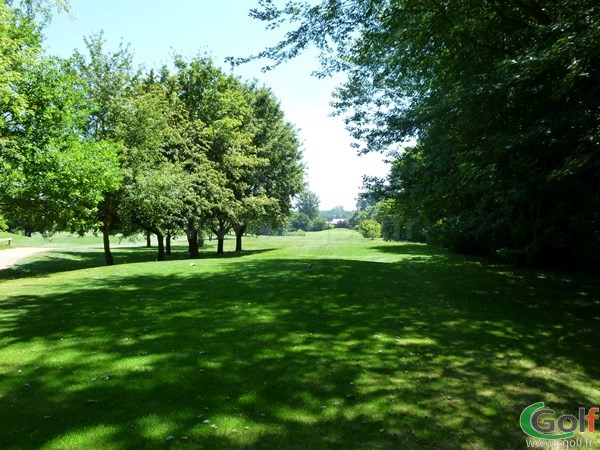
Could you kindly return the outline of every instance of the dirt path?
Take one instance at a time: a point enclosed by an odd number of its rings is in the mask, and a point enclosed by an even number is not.
[[[0,251],[0,270],[6,269],[12,266],[19,260],[38,253],[53,250],[50,248],[36,248],[24,247],[20,248],[8,249]]]

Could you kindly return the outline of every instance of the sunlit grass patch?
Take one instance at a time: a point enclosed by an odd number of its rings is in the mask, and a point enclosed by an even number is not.
[[[184,249],[179,247],[171,261],[157,263],[147,249],[117,249],[114,256],[125,263],[103,268],[100,253],[81,254],[85,268],[74,271],[61,254],[15,269],[0,285],[0,440],[6,448],[158,448],[173,446],[221,448],[520,448],[526,439],[518,424],[519,413],[530,404],[541,400],[562,413],[573,413],[580,406],[593,406],[600,397],[600,367],[593,341],[600,323],[597,281],[586,277],[508,270],[420,245],[366,241],[353,232],[333,230],[299,237],[246,239],[247,252],[238,257],[213,258],[211,243],[193,267],[183,258]],[[31,278],[24,269],[35,268]]]

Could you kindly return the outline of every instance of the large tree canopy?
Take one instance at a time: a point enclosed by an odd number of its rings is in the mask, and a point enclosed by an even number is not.
[[[345,69],[349,78],[336,92],[334,106],[345,115],[349,130],[362,144],[361,151],[394,151],[398,158],[391,172],[389,194],[413,216],[424,220],[433,236],[455,247],[471,251],[500,254],[515,260],[596,263],[600,252],[600,177],[598,89],[600,14],[597,2],[590,0],[510,0],[506,1],[370,0],[305,2],[289,1],[279,8],[273,0],[263,0],[251,14],[275,27],[284,22],[299,23],[281,43],[258,54],[279,63],[294,56],[312,43],[321,51],[322,73]],[[416,137],[418,146],[401,152],[402,144]]]
[[[236,230],[237,239],[236,250],[241,251],[241,237],[251,223],[264,220],[281,221],[281,217],[289,212],[291,200],[302,188],[303,166],[301,162],[300,144],[294,128],[284,120],[283,112],[270,90],[246,83],[221,71],[209,58],[196,58],[187,62],[179,57],[176,61],[178,82],[181,92],[180,97],[190,116],[190,120],[198,120],[206,125],[206,133],[209,140],[206,156],[226,181],[221,191],[220,201],[216,202],[207,223],[218,238],[218,253],[222,253],[225,234],[232,228]]]
[[[32,13],[9,7],[2,1],[0,8],[0,212],[4,214],[9,223],[19,223],[26,228],[41,230],[65,229],[73,231],[85,230],[95,225],[97,208],[103,194],[117,188],[121,177],[115,146],[110,142],[95,143],[84,136],[88,107],[84,94],[79,88],[81,80],[69,70],[64,61],[44,56],[41,47],[41,28],[36,19],[37,7],[45,2],[31,2]]]
[[[223,71],[208,58],[199,57],[186,61],[176,56],[174,75],[165,66],[157,72],[151,70],[144,76],[132,66],[133,57],[127,45],[121,44],[116,51],[106,51],[102,32],[85,39],[85,52],[76,51],[69,60],[46,57],[41,46],[44,25],[49,19],[51,8],[65,8],[62,0],[22,0],[0,4],[0,227],[34,229],[38,231],[67,230],[80,232],[101,228],[107,265],[114,264],[109,239],[111,233],[137,234],[141,231],[155,233],[161,243],[166,236],[167,253],[171,236],[186,231],[192,256],[198,256],[199,237],[203,229],[214,229],[219,239],[218,253],[223,253],[223,237],[232,228],[236,229],[237,247],[241,251],[241,238],[248,226],[256,222],[281,223],[289,210],[292,197],[302,188],[303,166],[295,128],[285,120],[279,104],[269,89],[245,82]],[[160,248],[159,260],[166,256]]]

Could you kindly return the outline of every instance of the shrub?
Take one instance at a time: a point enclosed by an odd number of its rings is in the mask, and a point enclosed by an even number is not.
[[[357,228],[360,233],[366,238],[374,239],[380,237],[381,233],[381,225],[377,221],[371,220],[365,220],[360,222]]]
[[[321,217],[317,217],[317,218],[313,220],[311,228],[312,231],[323,231],[332,228],[332,225],[323,218]]]
[[[309,216],[302,212],[294,214],[291,219],[291,227],[292,231],[299,230],[307,230],[311,229],[312,222]]]

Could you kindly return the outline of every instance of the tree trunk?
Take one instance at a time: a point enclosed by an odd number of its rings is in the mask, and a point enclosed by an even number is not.
[[[157,260],[159,261],[163,261],[166,259],[165,258],[164,237],[162,233],[158,232],[156,232],[157,239],[158,245],[158,255]]]
[[[188,248],[191,258],[199,258],[199,251],[198,234],[197,230],[193,224],[190,224],[186,232],[188,241]]]
[[[219,227],[211,230],[216,234],[218,244],[217,247],[217,255],[221,255],[224,254],[224,240],[225,236],[231,227],[230,225],[227,225],[225,221],[219,219]]]
[[[151,234],[150,232],[146,232],[146,246],[147,248],[151,248]]]
[[[166,238],[166,252],[165,252],[167,256],[171,256],[171,241],[172,237],[170,233],[167,233]]]
[[[104,253],[106,265],[110,266],[114,264],[114,259],[110,247],[110,227],[111,223],[110,216],[110,207],[106,205],[104,213],[102,230],[103,238],[103,243]]]
[[[242,251],[242,238],[248,226],[244,225],[236,225],[234,226],[236,237],[236,247],[235,251],[239,253],[243,252]]]

